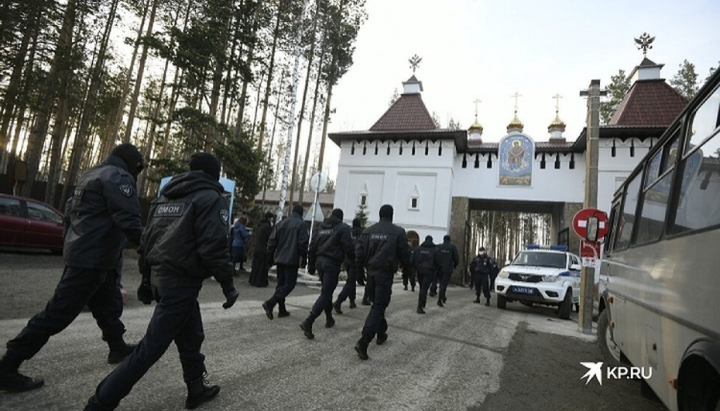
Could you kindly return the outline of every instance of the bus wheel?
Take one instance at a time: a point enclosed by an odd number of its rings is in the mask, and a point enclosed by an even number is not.
[[[497,298],[497,307],[500,309],[504,309],[506,308],[507,298],[501,295],[498,295]]]
[[[720,392],[716,389],[720,383],[720,373],[704,359],[698,356],[691,356],[683,362],[680,371],[678,381],[678,405],[680,411],[705,410],[720,410]]]
[[[569,319],[573,303],[572,302],[572,292],[569,288],[565,296],[564,300],[559,304],[558,310],[559,318],[564,319]]]
[[[603,358],[609,367],[623,366],[622,354],[619,348],[612,338],[612,331],[610,328],[608,309],[605,309],[600,315],[598,320],[597,341]]]

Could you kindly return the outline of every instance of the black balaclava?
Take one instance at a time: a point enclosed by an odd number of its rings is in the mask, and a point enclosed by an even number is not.
[[[383,218],[388,219],[392,222],[394,212],[393,207],[390,205],[386,204],[381,207],[379,211],[379,215],[381,219]]]
[[[446,242],[450,242],[451,240],[451,239],[450,235],[445,235],[443,239],[445,243]]]
[[[430,235],[429,235],[425,237],[425,242],[433,242],[433,237]]]
[[[199,152],[192,154],[189,164],[191,171],[202,171],[212,177],[219,182],[221,165],[219,160],[214,155],[204,152]]]
[[[128,172],[136,178],[143,169],[144,165],[143,156],[135,146],[129,143],[125,143],[117,146],[112,150],[111,154],[121,159],[127,165]]]
[[[292,210],[292,214],[293,213],[300,215],[302,218],[302,216],[304,212],[303,207],[300,205],[295,205]]]
[[[271,212],[266,212],[264,216],[265,221],[266,220],[275,219],[275,215]]]
[[[337,208],[332,211],[331,215],[339,219],[339,220],[343,220],[344,216],[344,212],[341,209]]]
[[[352,227],[354,227],[361,228],[362,224],[361,220],[358,218],[354,218],[352,222]]]

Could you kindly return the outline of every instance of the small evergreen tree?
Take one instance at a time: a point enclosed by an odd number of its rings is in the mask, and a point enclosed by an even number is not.
[[[362,228],[365,228],[368,220],[368,215],[366,210],[368,205],[364,204],[359,204],[354,217],[360,219]]]
[[[600,103],[599,110],[602,124],[608,124],[620,104],[629,90],[631,86],[629,77],[625,75],[625,70],[619,70],[617,75],[612,75],[610,83],[607,87],[607,93],[610,100]]]
[[[682,95],[689,100],[694,97],[699,89],[698,83],[698,75],[693,64],[685,60],[680,65],[680,67],[677,73],[669,83],[674,88]]]

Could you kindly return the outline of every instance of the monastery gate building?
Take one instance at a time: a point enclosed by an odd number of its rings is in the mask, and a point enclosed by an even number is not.
[[[575,213],[583,208],[585,188],[585,165],[586,129],[571,143],[561,136],[566,126],[557,116],[549,127],[550,141],[538,142],[523,132],[523,126],[516,114],[499,143],[485,143],[482,139],[482,128],[477,121],[467,130],[437,129],[421,98],[422,84],[414,75],[403,85],[403,94],[368,131],[330,133],[329,138],[341,148],[338,170],[334,207],[343,209],[348,223],[361,203],[366,204],[369,224],[377,222],[380,205],[390,204],[395,208],[394,223],[405,228],[412,242],[422,241],[426,235],[432,235],[436,244],[442,242],[443,235],[450,234],[461,255],[461,262],[453,276],[453,282],[460,283],[463,270],[474,251],[469,248],[469,219],[471,210],[507,211],[551,214],[553,242],[558,242],[558,234],[568,228]],[[630,75],[634,83],[609,124],[600,127],[598,170],[598,208],[608,212],[615,191],[688,102],[660,77],[661,66],[645,58]],[[579,239],[573,232],[567,240],[573,252],[578,253]]]

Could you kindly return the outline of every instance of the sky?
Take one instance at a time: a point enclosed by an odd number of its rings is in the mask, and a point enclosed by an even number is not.
[[[467,129],[474,121],[476,99],[482,100],[478,107],[478,120],[484,128],[483,141],[496,143],[505,135],[507,124],[513,119],[514,94],[519,92],[518,117],[525,125],[524,132],[537,141],[548,141],[547,127],[555,117],[555,95],[560,93],[559,116],[567,125],[564,135],[568,141],[575,141],[585,125],[586,99],[578,95],[595,79],[599,79],[603,88],[621,68],[627,74],[642,61],[643,55],[633,40],[646,32],[656,38],[646,57],[659,64],[666,64],[660,74],[669,81],[685,59],[694,64],[700,81],[704,80],[711,67],[718,67],[720,55],[720,0],[591,1],[577,0],[366,0],[368,18],[358,34],[352,66],[333,90],[332,104],[335,111],[328,132],[368,130],[387,110],[395,89],[402,93],[402,83],[413,75],[408,59],[416,54],[423,59],[414,75],[423,83],[422,98],[430,113],[436,113],[444,128],[451,117]],[[332,179],[336,177],[339,148],[328,140],[325,164]]]

